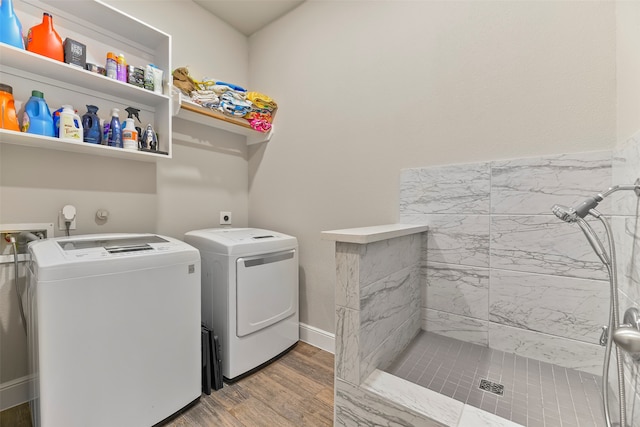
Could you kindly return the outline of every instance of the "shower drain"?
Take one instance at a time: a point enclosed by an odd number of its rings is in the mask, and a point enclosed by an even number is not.
[[[485,379],[481,379],[480,381],[479,388],[481,390],[495,394],[501,396],[503,396],[504,392],[504,385],[497,383],[495,383]]]

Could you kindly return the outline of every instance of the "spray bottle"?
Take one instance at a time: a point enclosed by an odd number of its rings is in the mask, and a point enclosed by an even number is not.
[[[120,122],[118,114],[119,110],[118,108],[112,108],[112,115],[109,129],[108,144],[110,146],[118,148],[123,148],[122,131]]]
[[[135,117],[140,124],[141,122],[139,115],[140,110],[133,107],[129,107],[124,110],[128,112],[128,118],[132,118]],[[141,137],[142,131],[140,127],[135,127],[138,133],[139,138]]]
[[[129,114],[127,118],[122,129],[123,148],[129,150],[138,150],[138,137],[140,128],[135,128],[134,117],[140,122],[140,119],[138,114],[140,110],[133,107],[129,107],[124,110]]]

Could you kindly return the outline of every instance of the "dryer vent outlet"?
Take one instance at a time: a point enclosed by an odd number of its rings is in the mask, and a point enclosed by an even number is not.
[[[225,211],[221,211],[220,214],[220,225],[232,225],[232,212]]]

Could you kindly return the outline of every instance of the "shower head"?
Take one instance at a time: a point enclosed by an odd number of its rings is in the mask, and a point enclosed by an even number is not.
[[[585,220],[579,215],[575,209],[560,205],[554,205],[552,211],[558,218],[568,223],[577,223],[593,249],[602,262],[606,265],[610,265],[609,258],[601,242],[598,238],[593,230]]]
[[[571,223],[576,222],[577,218],[576,211],[572,208],[567,207],[562,205],[557,205],[557,204],[552,207],[552,212],[560,219],[566,222]]]

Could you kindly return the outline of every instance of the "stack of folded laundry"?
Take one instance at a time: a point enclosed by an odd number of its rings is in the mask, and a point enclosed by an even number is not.
[[[252,128],[259,131],[266,132],[270,130],[273,117],[277,108],[276,102],[266,95],[258,92],[247,92],[247,98],[252,104],[251,110],[244,116],[249,122]]]
[[[271,129],[273,118],[277,109],[277,104],[268,96],[258,92],[250,92],[239,86],[229,83],[206,78],[201,81],[197,81],[191,78],[186,67],[180,67],[174,71],[173,76],[174,85],[191,98],[192,101],[204,107],[217,110],[228,116],[246,119],[254,130],[262,132],[267,132]]]

